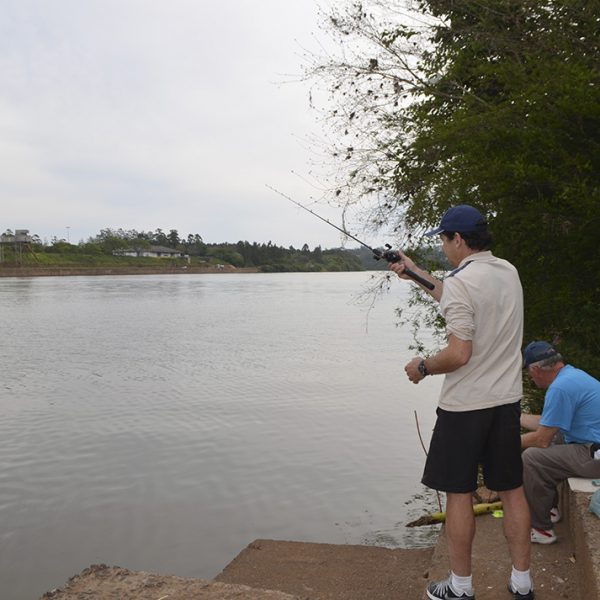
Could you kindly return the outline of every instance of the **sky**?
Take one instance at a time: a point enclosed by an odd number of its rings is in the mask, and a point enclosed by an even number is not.
[[[339,247],[341,234],[265,187],[269,185],[305,204],[321,197],[320,170],[331,168],[315,140],[323,134],[318,115],[309,105],[309,83],[301,81],[304,49],[317,50],[321,18],[316,0],[0,0],[0,191],[1,197],[0,230],[26,229],[44,239],[61,238],[77,244],[107,228],[146,231],[177,229],[181,237],[198,233],[208,243],[247,241],[281,245]],[[313,209],[341,225],[341,212],[324,204],[311,204]]]

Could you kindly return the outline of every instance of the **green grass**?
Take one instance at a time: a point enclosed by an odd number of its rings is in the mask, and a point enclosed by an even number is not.
[[[20,262],[16,261],[13,253],[4,252],[4,260],[0,264],[0,268],[12,268],[16,266],[29,267],[75,267],[157,267],[180,266],[188,264],[186,259],[138,257],[129,257],[100,254],[58,253],[52,253],[40,252],[23,254]],[[191,262],[197,264],[196,260]]]

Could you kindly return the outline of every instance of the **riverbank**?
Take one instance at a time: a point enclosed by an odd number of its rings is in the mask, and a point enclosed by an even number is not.
[[[142,266],[138,267],[132,266],[90,267],[72,267],[68,266],[62,267],[53,266],[43,267],[34,267],[30,266],[24,267],[0,267],[0,277],[35,277],[58,276],[98,276],[172,274],[234,273],[257,273],[260,269],[253,267],[237,268],[229,265],[193,266]]]
[[[211,581],[188,579],[128,571],[118,567],[94,566],[71,579],[63,589],[49,592],[40,600],[77,600],[83,597],[93,600],[117,596],[122,600],[139,600],[153,598],[164,600],[186,600],[190,598],[212,600],[240,598],[256,600],[411,600],[423,598],[427,580],[445,577],[448,566],[448,550],[443,528],[434,548],[409,550],[268,540],[257,540],[251,543]],[[579,481],[572,481],[563,491],[561,507],[565,518],[555,526],[560,541],[553,545],[532,547],[532,572],[536,590],[536,600],[600,600],[600,519],[587,511],[591,490]],[[511,563],[503,533],[502,519],[488,514],[477,518],[477,531],[474,544],[473,574],[479,600],[505,600],[508,596],[506,589]]]

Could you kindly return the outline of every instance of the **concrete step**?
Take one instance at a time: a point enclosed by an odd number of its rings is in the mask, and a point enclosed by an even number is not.
[[[214,580],[222,582],[240,584],[267,589],[280,590],[307,600],[409,600],[421,597],[427,578],[428,569],[432,558],[433,548],[409,550],[350,545],[339,545],[270,540],[256,540],[241,552]]]
[[[301,543],[270,540],[257,540],[244,549],[214,580],[279,590],[296,595],[306,600],[414,600],[424,598],[427,581],[442,579],[447,576],[449,566],[446,536],[443,527],[435,548],[420,550],[393,550],[372,547]],[[555,526],[560,541],[550,546],[532,545],[532,570],[537,600],[584,600],[579,597],[580,580],[570,527],[564,521]],[[488,514],[476,518],[477,527],[473,551],[473,576],[477,600],[509,600],[507,585],[511,570],[511,562],[503,531],[503,519]],[[585,600],[595,599],[595,596],[585,596]]]

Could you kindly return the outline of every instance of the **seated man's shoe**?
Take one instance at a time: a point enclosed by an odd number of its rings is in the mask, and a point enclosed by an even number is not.
[[[550,509],[550,519],[553,524],[558,523],[561,519],[561,514],[557,506]]]
[[[457,591],[451,584],[451,574],[446,580],[430,583],[426,590],[428,598],[432,600],[452,600],[456,599],[467,600],[475,600],[474,594],[470,595],[466,593]]]
[[[509,582],[508,586],[508,590],[513,596],[513,600],[534,600],[534,592],[531,588],[527,593],[523,594],[521,593],[513,587],[512,582]]]
[[[531,535],[530,533],[532,543],[547,544],[551,544],[557,542],[557,537],[553,529],[546,530],[534,528],[531,528]]]

